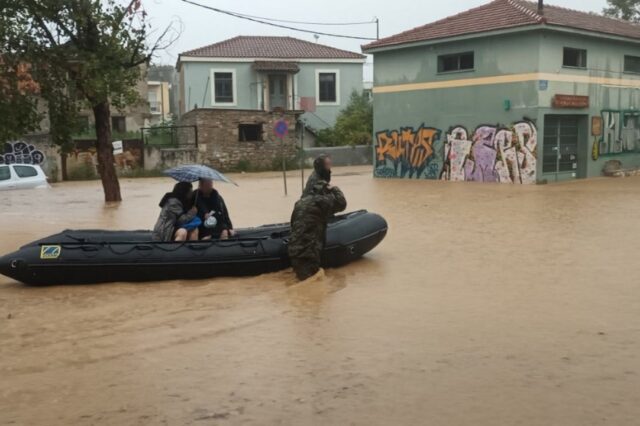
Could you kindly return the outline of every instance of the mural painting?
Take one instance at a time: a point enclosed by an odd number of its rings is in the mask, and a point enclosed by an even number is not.
[[[436,158],[437,147],[436,142],[440,140],[441,131],[435,128],[425,127],[424,125],[415,130],[411,126],[391,131],[387,130],[376,133],[376,164],[375,175],[381,177],[400,177],[437,179],[442,164]]]
[[[8,142],[4,143],[4,149],[0,157],[0,164],[29,164],[40,165],[44,163],[45,159],[45,155],[33,145],[23,141],[15,141],[13,142]]]
[[[493,182],[521,184],[532,184],[536,182],[537,150],[537,131],[535,125],[529,121],[515,122],[509,127],[486,125],[478,126],[471,135],[463,126],[454,126],[447,132],[443,146],[437,146],[440,134],[439,130],[422,126],[416,132],[411,128],[403,128],[398,131],[377,132],[376,165],[375,175],[381,177],[409,177],[460,181]]]
[[[640,150],[640,112],[633,110],[601,110],[602,126],[600,138],[595,140],[592,152],[592,156],[593,160],[597,160],[601,155],[614,154],[623,154]]]

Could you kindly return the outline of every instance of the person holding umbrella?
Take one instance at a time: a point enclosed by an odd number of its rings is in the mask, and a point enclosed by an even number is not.
[[[203,239],[227,239],[235,234],[229,215],[227,208],[221,196],[213,187],[213,181],[219,181],[233,184],[237,186],[237,184],[216,170],[203,165],[185,165],[173,168],[164,172],[166,174],[181,182],[194,182],[199,181],[199,187],[190,200],[197,212],[196,217],[200,220],[199,229],[199,237]]]

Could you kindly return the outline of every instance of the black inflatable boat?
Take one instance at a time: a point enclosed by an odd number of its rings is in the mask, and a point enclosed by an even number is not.
[[[230,240],[187,242],[151,242],[151,231],[68,230],[25,245],[17,251],[0,258],[0,273],[27,284],[41,285],[112,282],[117,281],[155,281],[177,279],[199,279],[221,276],[254,275],[281,270],[289,266],[287,247],[290,231],[289,224],[276,224],[237,230],[237,236]],[[365,210],[337,216],[330,221],[327,232],[326,246],[323,255],[323,267],[335,267],[344,265],[362,256],[378,245],[387,233],[387,222],[380,216]]]

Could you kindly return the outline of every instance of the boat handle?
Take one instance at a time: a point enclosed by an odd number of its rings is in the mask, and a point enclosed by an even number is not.
[[[136,245],[135,248],[139,250],[153,250],[153,246],[149,245]]]

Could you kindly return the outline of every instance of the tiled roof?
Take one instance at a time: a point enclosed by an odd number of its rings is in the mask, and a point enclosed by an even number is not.
[[[389,37],[377,40],[362,47],[364,51],[376,48],[452,37],[531,25],[539,25],[558,26],[614,35],[630,38],[640,39],[640,26],[626,21],[606,17],[592,13],[583,12],[550,5],[544,5],[543,14],[539,14],[537,2],[521,0],[495,0],[489,3],[420,27],[415,28]]]
[[[238,36],[233,38],[196,49],[181,53],[182,57],[213,57],[236,58],[262,58],[285,59],[365,59],[364,55],[357,53],[289,37],[265,36]]]

